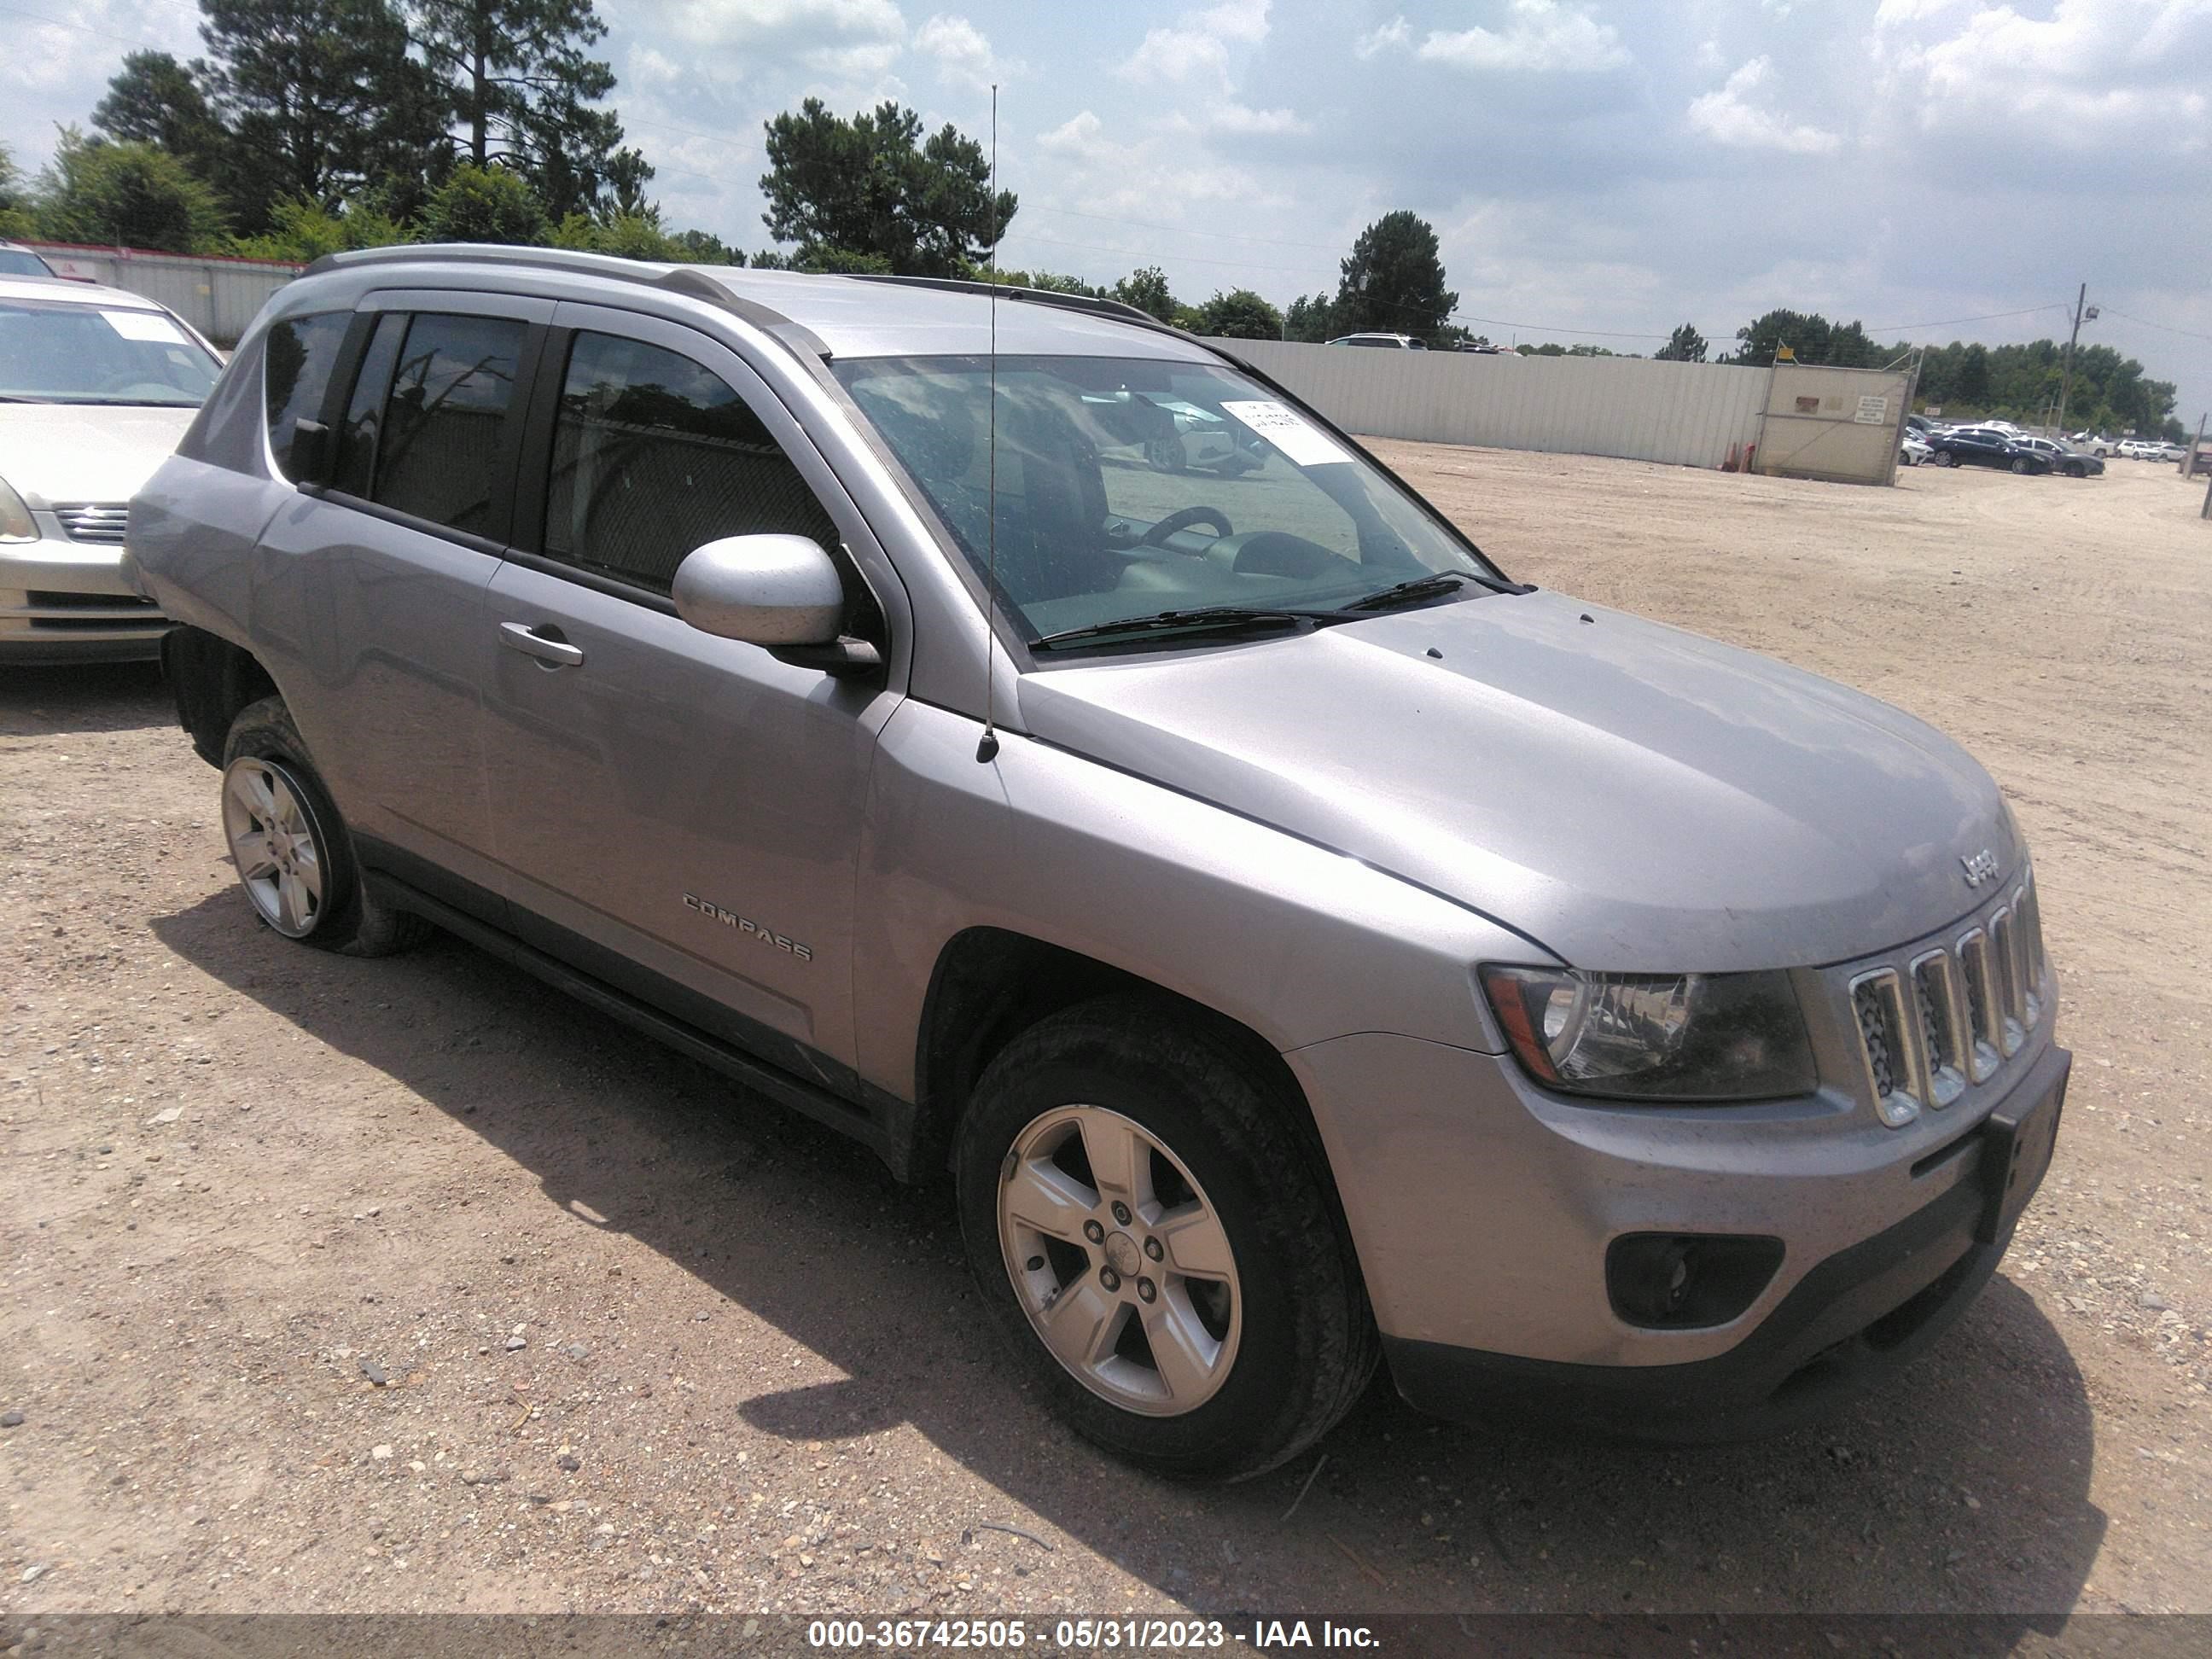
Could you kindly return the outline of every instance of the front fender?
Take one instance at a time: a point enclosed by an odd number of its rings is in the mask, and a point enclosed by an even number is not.
[[[854,963],[859,1068],[870,1081],[904,1098],[915,1098],[915,1037],[935,964],[948,940],[972,927],[991,927],[1035,938],[1118,968],[1240,1022],[1281,1052],[1354,1032],[1379,1030],[1498,1054],[1504,1048],[1471,971],[1480,960],[1552,961],[1539,946],[1455,903],[1327,848],[1016,732],[1004,731],[994,761],[976,761],[980,725],[969,717],[909,700],[887,722],[875,762],[858,877]]]

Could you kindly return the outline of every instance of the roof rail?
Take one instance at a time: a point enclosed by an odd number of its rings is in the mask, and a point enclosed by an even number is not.
[[[1196,343],[1200,337],[1126,302],[1116,300],[969,279],[873,273],[843,273],[858,281],[890,283],[984,295],[995,295],[1005,298],[1110,316],[1116,320]]]
[[[586,275],[674,292],[726,310],[766,331],[799,355],[830,362],[832,353],[816,334],[778,311],[737,294],[707,275],[704,268],[684,264],[659,264],[586,251],[504,245],[450,243],[447,244],[403,244],[340,252],[318,257],[301,275],[312,276],[330,270],[411,264],[497,264]]]

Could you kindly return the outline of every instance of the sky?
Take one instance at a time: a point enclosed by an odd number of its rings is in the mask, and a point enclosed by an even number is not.
[[[622,119],[650,161],[667,222],[762,248],[763,121],[814,94],[847,114],[890,98],[986,139],[995,82],[1000,181],[1021,198],[1000,263],[1105,281],[1157,264],[1187,301],[1248,286],[1278,303],[1335,287],[1338,263],[1364,224],[1407,208],[1434,224],[1463,322],[1499,340],[1559,339],[1649,353],[1686,319],[1720,347],[1758,313],[1779,305],[1863,322],[1879,341],[2064,339],[2080,283],[2101,312],[2081,337],[2119,349],[2181,389],[2177,414],[2191,426],[2212,404],[2212,0],[1231,0],[1073,5],[1049,0],[599,0]],[[193,0],[0,0],[0,141],[32,172],[51,154],[56,122],[84,121],[127,50],[198,51]]]

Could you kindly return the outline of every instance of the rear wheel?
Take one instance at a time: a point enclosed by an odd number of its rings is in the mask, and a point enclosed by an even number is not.
[[[243,890],[257,917],[275,932],[303,944],[360,956],[384,955],[416,943],[428,931],[427,922],[376,903],[365,890],[345,826],[307,756],[305,746],[281,698],[272,696],[250,705],[234,719],[225,744],[221,802],[224,834]]]
[[[2014,474],[2025,475],[2031,471],[2030,463],[2024,458],[2016,458],[2010,462],[2010,469]]]
[[[1081,1434],[1130,1461],[1178,1478],[1240,1479],[1273,1468],[1323,1434],[1355,1401],[1376,1367],[1379,1347],[1360,1280],[1319,1169],[1291,1116],[1303,1105],[1223,1034],[1143,999],[1107,999],[1056,1015],[1015,1039],[989,1066],[961,1123],[955,1152],[963,1235],[981,1292],[1051,1405]]]
[[[1954,465],[1954,457],[1948,451],[1938,450],[1935,452],[1931,457],[1933,463],[1940,467],[1948,467]]]

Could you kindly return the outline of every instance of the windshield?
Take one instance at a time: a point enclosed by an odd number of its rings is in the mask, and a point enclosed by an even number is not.
[[[27,250],[0,247],[0,275],[16,275],[48,276],[54,274],[39,256]]]
[[[835,372],[945,523],[978,574],[990,576],[995,471],[996,588],[1031,641],[1173,611],[1230,607],[1336,611],[1434,572],[1459,573],[1503,582],[1479,553],[1417,503],[1396,482],[1258,384],[1222,366],[1130,359],[1009,356],[998,359],[995,469],[989,441],[989,360],[966,356],[843,361]],[[1437,583],[1407,598],[1437,599],[1488,591],[1473,584]],[[1141,637],[1148,649],[1180,642],[1171,627]]]
[[[0,300],[0,400],[196,407],[204,401],[221,370],[217,361],[164,313],[142,309]]]

